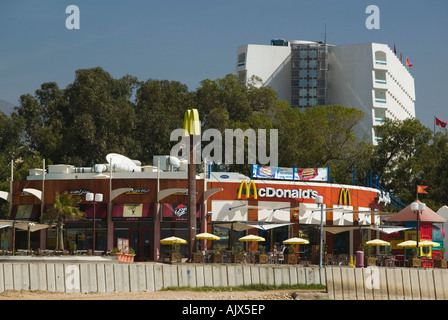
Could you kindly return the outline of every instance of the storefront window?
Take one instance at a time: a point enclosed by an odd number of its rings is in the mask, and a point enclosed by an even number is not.
[[[75,224],[66,224],[63,231],[64,249],[73,251],[78,250],[88,250],[93,248],[92,244],[93,236],[91,223],[77,223]],[[95,250],[100,251],[106,251],[107,241],[107,232],[105,223],[97,223],[95,227]],[[56,240],[57,232],[56,228],[50,228],[47,232],[47,249],[56,249]]]
[[[334,235],[333,238],[333,253],[336,254],[349,254],[349,248],[350,232],[348,231],[346,232],[342,232]]]
[[[188,223],[184,222],[161,222],[161,240],[168,237],[175,236],[183,239],[188,240],[189,236],[188,227]],[[188,256],[188,243],[185,245],[180,245],[180,252],[184,258],[185,257]],[[168,252],[173,249],[171,245],[161,245],[161,254],[162,256],[166,253],[164,252]]]
[[[0,249],[8,249],[9,241],[9,229],[1,229],[0,233],[1,241],[1,247]]]

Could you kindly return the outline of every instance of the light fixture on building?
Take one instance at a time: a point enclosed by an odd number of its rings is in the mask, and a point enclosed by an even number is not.
[[[92,250],[94,254],[95,248],[95,237],[96,211],[95,203],[98,202],[102,202],[103,200],[103,194],[99,193],[93,194],[95,193],[88,192],[90,193],[86,193],[86,201],[88,202],[92,202],[93,200],[93,226],[92,245]]]

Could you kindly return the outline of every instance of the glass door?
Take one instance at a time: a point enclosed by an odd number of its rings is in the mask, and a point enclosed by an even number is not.
[[[129,231],[130,245],[134,250],[136,255],[133,261],[149,261],[151,258],[151,230],[148,228],[130,228]]]

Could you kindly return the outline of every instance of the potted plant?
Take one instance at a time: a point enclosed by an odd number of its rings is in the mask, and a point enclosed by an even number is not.
[[[365,264],[368,266],[375,266],[376,264],[376,258],[373,254],[373,250],[374,250],[372,246],[364,243],[363,242],[362,249],[364,251],[365,257]]]
[[[134,262],[135,252],[133,248],[129,248],[128,253],[126,253],[126,262]]]
[[[117,248],[113,248],[110,252],[110,255],[115,256],[117,257],[119,262],[125,262],[125,258],[124,253]]]
[[[244,261],[244,255],[242,246],[240,244],[235,246],[232,249],[232,262],[235,263],[243,263]]]
[[[203,263],[204,261],[204,256],[202,252],[201,251],[197,251],[193,253],[193,262],[196,263]]]
[[[267,263],[268,261],[268,255],[266,253],[266,247],[262,245],[260,245],[258,246],[259,252],[256,256],[256,262],[262,264]]]
[[[182,257],[180,251],[180,245],[179,243],[175,243],[172,245],[172,249],[173,249],[169,254],[169,261],[172,263],[177,263],[182,261]]]
[[[421,267],[422,265],[421,260],[418,258],[417,253],[417,249],[415,248],[413,248],[410,256],[408,261],[409,267]]]
[[[284,255],[285,257],[285,263],[288,264],[297,264],[298,262],[298,258],[295,254],[294,252],[295,250],[295,246],[293,245],[289,245],[288,248],[288,253]]]
[[[214,248],[214,252],[212,255],[212,259],[213,263],[223,263],[223,256],[222,252],[224,248],[222,245],[218,244],[217,244],[212,248]]]

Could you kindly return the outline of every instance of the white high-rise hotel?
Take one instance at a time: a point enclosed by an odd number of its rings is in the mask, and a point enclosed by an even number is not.
[[[271,41],[271,45],[255,45],[249,44],[238,47],[236,72],[243,81],[247,81],[253,76],[259,77],[264,85],[270,86],[276,90],[280,99],[288,101],[292,107],[302,108],[319,105],[340,105],[348,107],[355,107],[363,111],[366,115],[360,126],[360,135],[366,135],[372,139],[372,143],[376,144],[380,137],[376,136],[375,129],[386,118],[401,120],[415,117],[415,100],[414,79],[406,68],[393,52],[387,45],[374,43],[346,45],[330,45],[319,42],[303,41],[289,41],[277,39]]]

